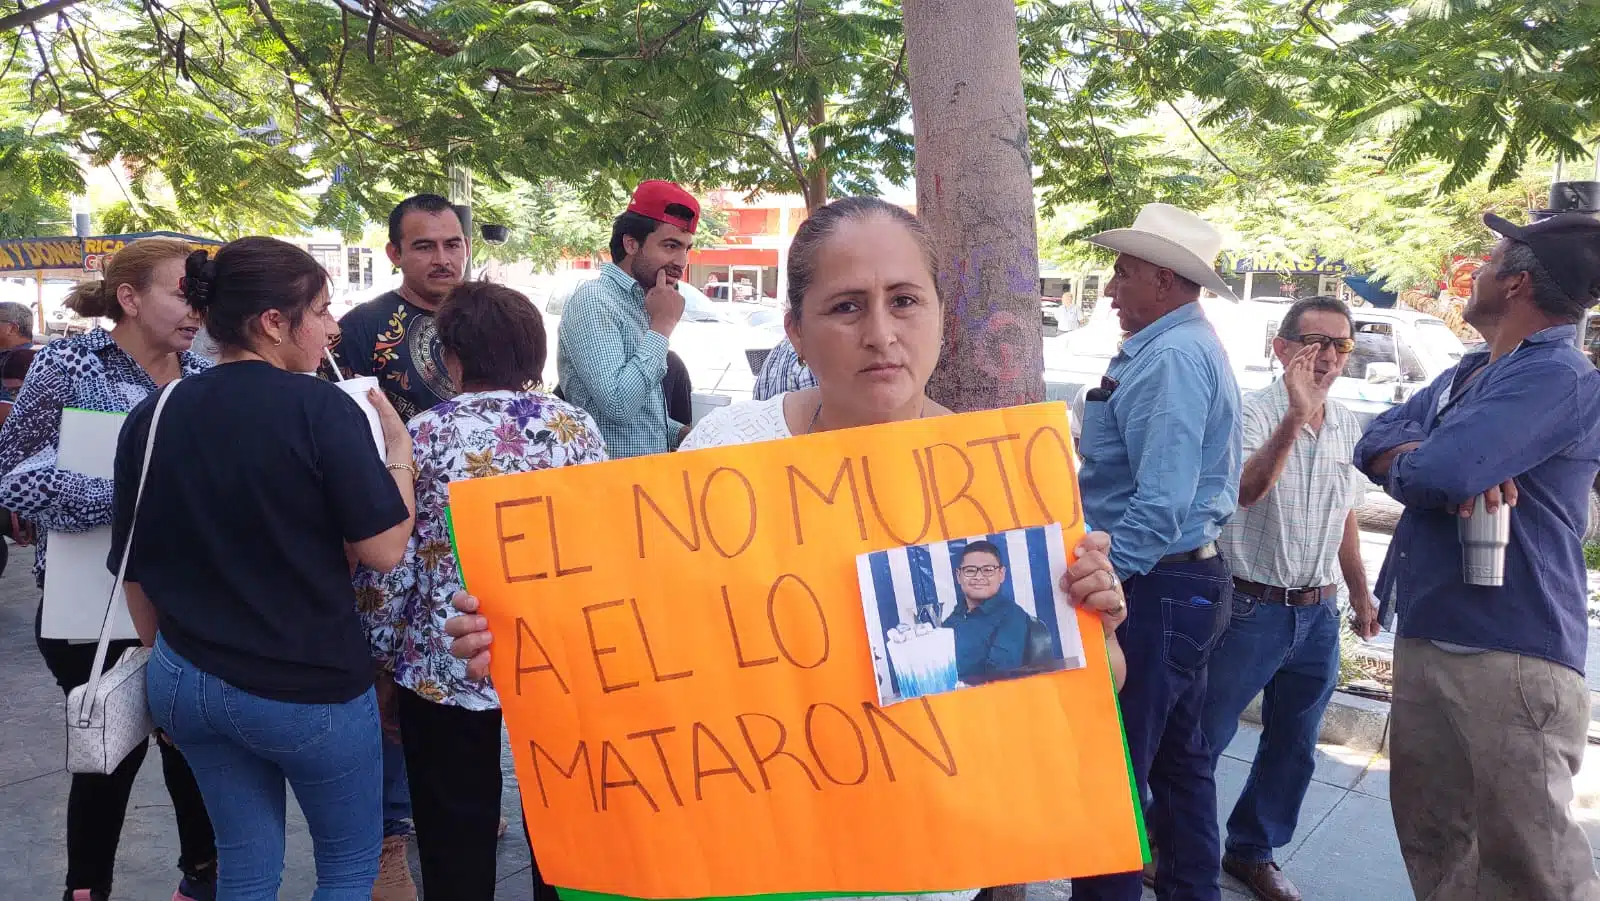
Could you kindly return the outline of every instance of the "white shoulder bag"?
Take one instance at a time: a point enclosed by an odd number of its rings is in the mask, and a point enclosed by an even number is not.
[[[173,380],[163,389],[152,414],[133,510],[119,568],[113,586],[88,682],[70,692],[66,705],[67,737],[67,770],[72,773],[111,774],[134,748],[146,742],[156,727],[151,716],[146,695],[145,669],[151,650],[145,647],[129,648],[111,669],[101,673],[108,653],[115,604],[126,603],[124,584],[138,516],[138,512],[162,411],[179,380]]]

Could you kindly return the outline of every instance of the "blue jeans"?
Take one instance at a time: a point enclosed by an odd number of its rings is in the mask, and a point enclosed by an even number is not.
[[[1260,600],[1235,587],[1231,623],[1211,662],[1203,728],[1216,760],[1237,732],[1240,715],[1258,692],[1263,693],[1261,739],[1244,788],[1227,823],[1229,855],[1252,864],[1273,860],[1273,849],[1288,844],[1296,828],[1299,811],[1313,776],[1315,751],[1322,718],[1336,684],[1339,668],[1340,621],[1333,598],[1315,606],[1295,607]]]
[[[1139,795],[1151,799],[1147,809],[1147,832],[1157,850],[1156,897],[1162,901],[1220,901],[1220,845],[1216,821],[1216,796],[1212,755],[1200,724],[1207,687],[1207,665],[1213,648],[1228,624],[1232,584],[1227,565],[1219,556],[1204,561],[1159,565],[1148,574],[1127,579],[1124,584],[1129,614],[1117,633],[1128,661],[1129,675],[1118,697]],[[1143,895],[1140,872],[1072,880],[1072,901],[1137,901]]]
[[[277,901],[285,852],[285,782],[292,786],[311,831],[318,886],[312,901],[369,901],[378,870],[382,831],[381,731],[373,691],[344,704],[298,704],[264,699],[245,692],[195,667],[159,638],[147,668],[147,695],[155,722],[169,735],[189,762],[212,817],[218,850],[218,896],[233,901]]]

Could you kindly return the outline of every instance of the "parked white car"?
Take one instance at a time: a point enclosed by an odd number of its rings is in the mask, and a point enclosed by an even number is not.
[[[680,282],[678,288],[685,299],[685,315],[670,337],[669,348],[685,361],[695,393],[727,396],[734,401],[750,399],[755,377],[744,348],[755,346],[772,347],[781,337],[781,313],[773,308],[713,300],[688,282]],[[552,388],[557,381],[556,362],[561,313],[579,286],[600,276],[598,270],[568,270],[533,288],[529,297],[544,313],[549,346],[545,377]],[[779,324],[774,337],[771,320],[776,315]]]

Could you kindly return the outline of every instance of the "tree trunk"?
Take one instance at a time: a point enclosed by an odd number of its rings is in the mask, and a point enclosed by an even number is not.
[[[903,0],[909,87],[913,111],[918,215],[931,229],[941,257],[940,287],[945,309],[944,351],[928,390],[934,399],[960,412],[1043,400],[1042,321],[1032,179],[1014,0]]]
[[[823,100],[817,99],[812,102],[808,111],[808,123],[809,165],[806,177],[807,189],[805,193],[808,207],[808,214],[814,212],[829,202],[828,192],[829,172],[820,159],[826,148],[825,139],[816,134],[815,129],[826,123],[826,108]]]

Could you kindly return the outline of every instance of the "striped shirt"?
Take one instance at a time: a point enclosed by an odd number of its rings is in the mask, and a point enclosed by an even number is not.
[[[591,414],[605,440],[607,453],[614,459],[663,453],[676,446],[681,425],[668,417],[662,385],[667,369],[668,337],[651,330],[644,304],[645,291],[636,280],[617,266],[608,262],[600,269],[601,276],[580,286],[567,304],[559,326],[557,368],[563,398]]]
[[[1358,420],[1345,406],[1328,399],[1320,433],[1305,425],[1293,444],[1282,474],[1261,499],[1249,507],[1241,506],[1225,528],[1219,542],[1235,577],[1281,588],[1319,587],[1338,583],[1341,577],[1338,554],[1348,513],[1364,501],[1366,481],[1352,464],[1353,451],[1363,432]],[[1244,455],[1246,460],[1264,445],[1289,411],[1288,393],[1281,377],[1268,387],[1246,395],[1241,410]]]
[[[789,339],[785,337],[770,351],[757,375],[752,392],[752,400],[766,400],[784,393],[814,387],[817,383],[815,376],[800,359],[796,350]]]

